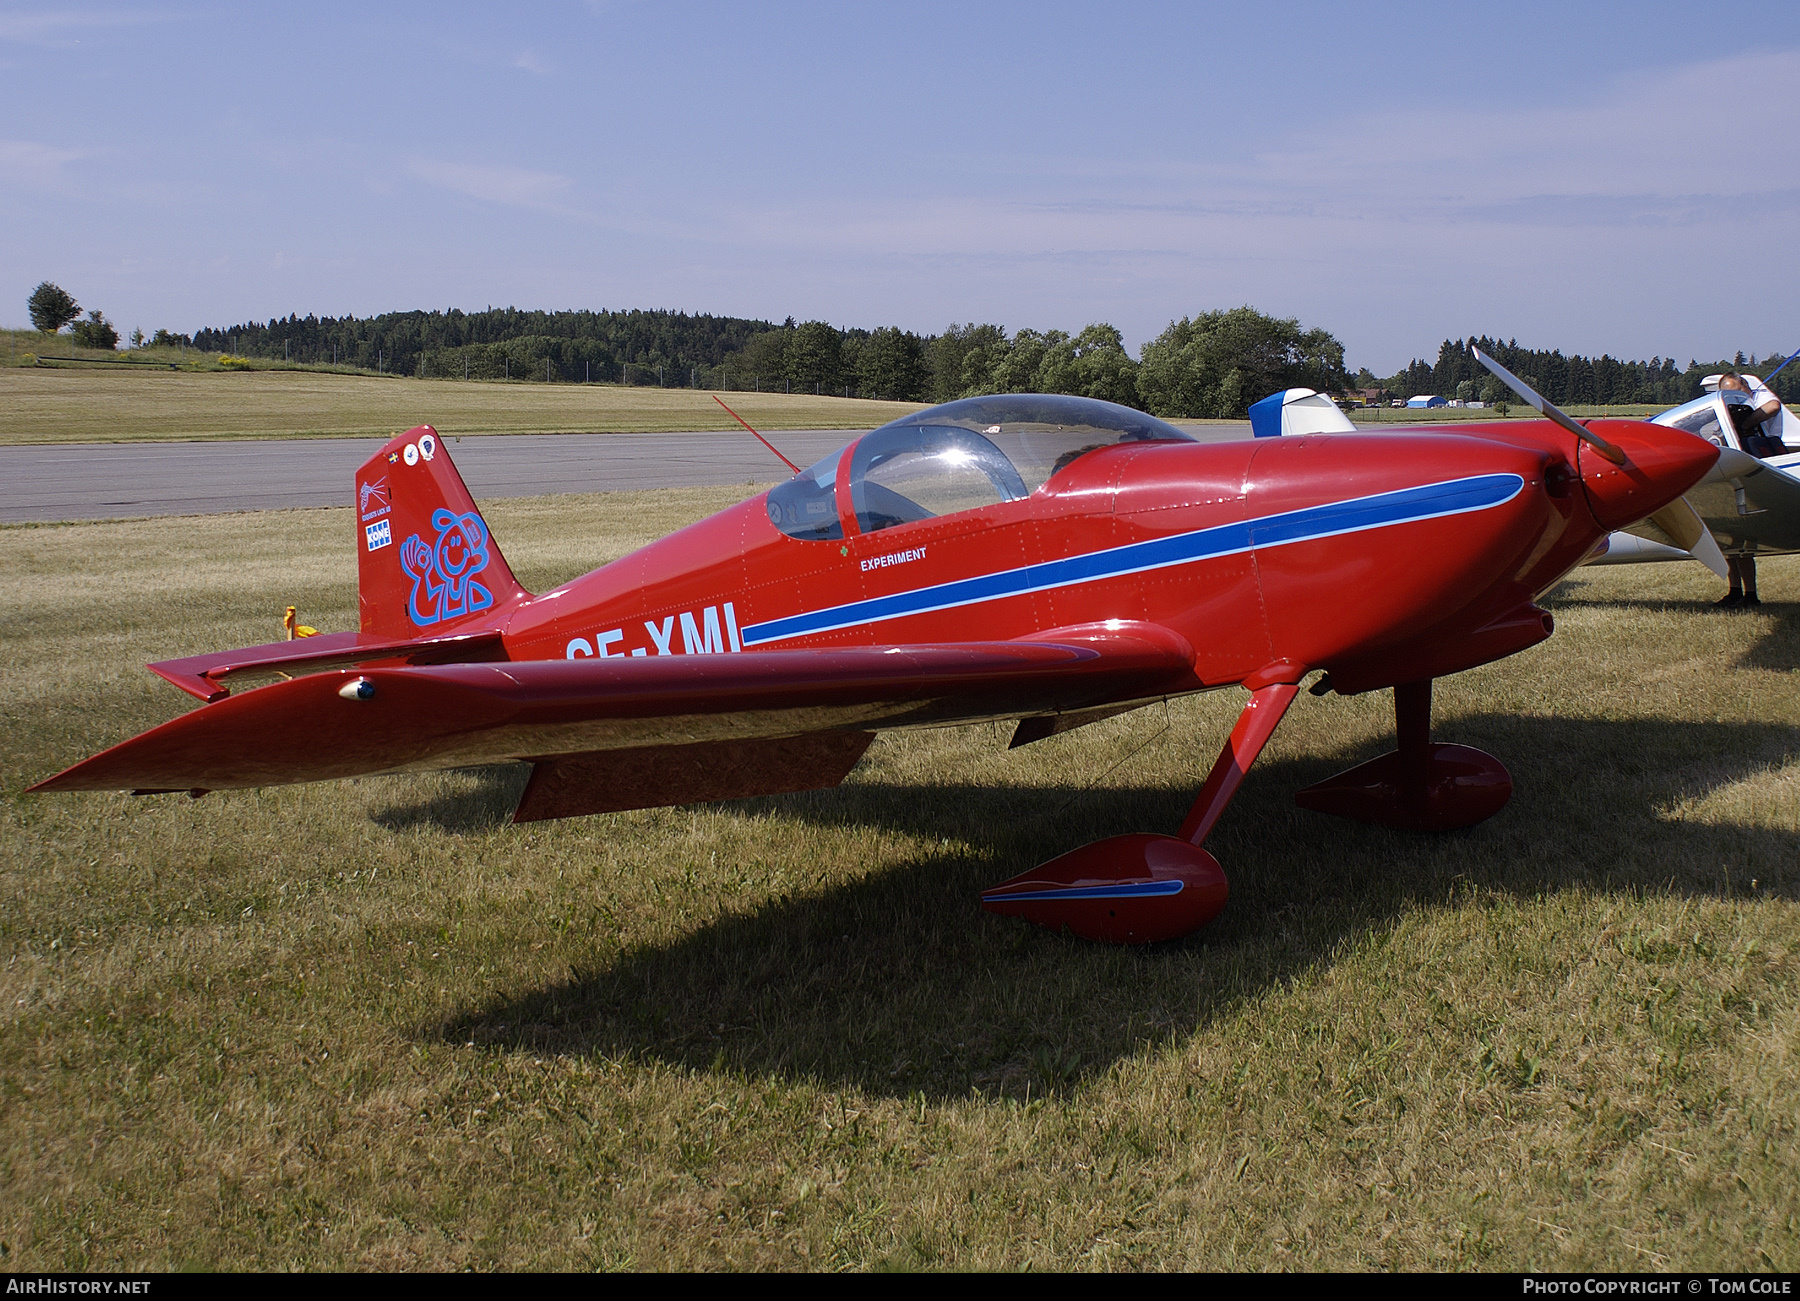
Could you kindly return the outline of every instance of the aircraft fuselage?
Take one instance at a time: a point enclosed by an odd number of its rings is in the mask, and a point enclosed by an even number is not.
[[[1573,472],[1574,440],[1546,421],[1476,430],[1383,436],[1320,435],[1249,442],[1124,444],[1091,451],[1023,498],[863,533],[838,488],[841,538],[796,539],[770,523],[766,492],[524,604],[504,627],[506,654],[513,660],[686,654],[1036,638],[1056,630],[1120,621],[1164,627],[1193,646],[1193,690],[1233,683],[1275,660],[1331,670],[1342,690],[1362,690],[1466,668],[1542,639],[1549,627],[1530,604],[1605,534]]]

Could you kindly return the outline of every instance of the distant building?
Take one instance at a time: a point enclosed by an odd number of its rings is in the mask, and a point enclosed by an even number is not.
[[[1406,403],[1407,408],[1428,408],[1443,407],[1448,405],[1448,399],[1438,395],[1419,395],[1408,399]]]

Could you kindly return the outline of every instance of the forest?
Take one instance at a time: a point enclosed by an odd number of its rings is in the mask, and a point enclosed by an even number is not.
[[[160,329],[152,342],[303,364],[331,364],[411,376],[569,383],[598,382],[736,390],[785,391],[930,402],[988,393],[1029,391],[1078,394],[1130,405],[1164,417],[1242,418],[1251,402],[1285,387],[1304,386],[1335,394],[1380,394],[1383,401],[1430,393],[1492,403],[1511,397],[1475,360],[1472,349],[1484,348],[1558,405],[1675,404],[1699,395],[1701,377],[1728,367],[1766,375],[1783,360],[1780,353],[1677,366],[1672,356],[1633,361],[1533,348],[1484,336],[1442,342],[1435,363],[1417,359],[1390,377],[1346,370],[1343,345],[1328,331],[1242,307],[1181,318],[1131,356],[1117,327],[1094,323],[1077,333],[969,322],[926,336],[896,327],[842,328],[823,321],[783,322],[658,310],[549,312],[501,309],[394,312],[368,318],[293,316],[177,335]],[[1773,386],[1784,400],[1800,399],[1800,366],[1783,371]]]
[[[768,322],[665,311],[525,311],[510,307],[473,312],[459,310],[394,312],[368,318],[296,316],[198,331],[187,342],[200,350],[309,363],[347,365],[386,373],[477,378],[545,378],[547,360],[551,379],[563,382],[628,380],[624,367],[665,371],[664,383],[696,367],[714,367],[743,348],[756,334],[776,328]]]
[[[1773,351],[1761,359],[1738,352],[1733,358],[1703,363],[1694,359],[1679,370],[1673,358],[1654,357],[1648,361],[1621,361],[1606,355],[1591,359],[1583,355],[1520,347],[1515,339],[1503,342],[1485,336],[1442,342],[1435,365],[1415,358],[1405,369],[1384,381],[1364,370],[1357,373],[1355,388],[1385,388],[1399,399],[1426,393],[1491,402],[1508,400],[1510,394],[1476,361],[1472,350],[1479,346],[1557,405],[1678,404],[1700,395],[1703,376],[1729,369],[1766,376],[1782,364],[1785,354]],[[1774,381],[1771,388],[1784,401],[1800,400],[1800,366],[1786,368]]]
[[[1347,387],[1342,345],[1328,333],[1242,307],[1183,318],[1131,357],[1116,326],[1095,323],[1076,333],[969,322],[925,337],[896,327],[841,328],[822,321],[784,323],[666,311],[411,311],[364,318],[296,316],[201,330],[190,336],[158,330],[152,343],[306,364],[346,366],[421,377],[617,383],[738,390],[775,390],[916,401],[941,401],[987,393],[1029,391],[1079,394],[1130,405],[1168,416],[1242,416],[1249,402],[1279,388],[1303,384],[1335,393]]]

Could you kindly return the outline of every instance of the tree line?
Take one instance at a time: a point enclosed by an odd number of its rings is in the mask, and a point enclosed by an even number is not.
[[[816,393],[928,402],[1002,392],[1068,393],[1104,399],[1172,418],[1244,418],[1250,404],[1270,393],[1298,385],[1337,395],[1363,389],[1402,399],[1430,392],[1464,400],[1509,401],[1512,395],[1474,359],[1473,348],[1484,349],[1558,405],[1675,404],[1699,395],[1704,375],[1730,368],[1765,376],[1781,362],[1781,354],[1677,367],[1672,357],[1633,361],[1529,348],[1483,336],[1442,342],[1435,364],[1418,359],[1385,380],[1364,369],[1348,374],[1342,345],[1331,333],[1243,306],[1180,318],[1131,357],[1117,328],[1103,322],[1074,333],[969,322],[926,336],[895,327],[841,328],[823,321],[783,322],[667,311],[408,311],[363,318],[296,315],[179,335],[159,328],[149,343],[310,364],[333,364],[422,377],[631,383]],[[81,321],[74,298],[46,280],[30,296],[33,323],[52,332],[67,324],[84,346],[114,348],[118,334],[97,310]],[[1784,371],[1773,385],[1783,400],[1800,399],[1800,365]]]
[[[1512,394],[1476,360],[1472,352],[1478,346],[1556,405],[1675,405],[1700,396],[1704,376],[1732,369],[1765,377],[1783,363],[1784,353],[1772,352],[1760,361],[1739,351],[1733,359],[1704,363],[1691,359],[1685,368],[1677,368],[1674,358],[1654,357],[1647,361],[1623,361],[1604,354],[1597,358],[1520,346],[1515,339],[1473,338],[1443,341],[1435,365],[1416,358],[1403,370],[1382,381],[1364,369],[1356,376],[1356,388],[1384,388],[1400,399],[1425,394],[1490,402],[1511,400]],[[1779,374],[1770,387],[1784,401],[1800,399],[1800,362]]]
[[[1132,357],[1112,324],[1095,323],[1076,333],[969,322],[926,336],[895,327],[843,329],[823,321],[767,321],[663,311],[413,311],[366,318],[294,316],[176,335],[158,330],[155,341],[235,354],[431,377],[546,379],[555,382],[600,381],[820,393],[927,402],[993,393],[1030,391],[1091,396],[1171,417],[1244,417],[1248,404],[1276,389],[1300,385],[1337,393],[1347,386],[1342,344],[1327,332],[1243,307],[1181,318]]]
[[[937,402],[994,393],[1035,392],[1085,396],[1136,407],[1164,417],[1243,418],[1250,403],[1278,389],[1303,385],[1335,393],[1347,386],[1342,344],[1323,329],[1302,329],[1296,320],[1270,317],[1247,306],[1181,318],[1131,357],[1116,326],[1096,322],[1076,334],[1025,327],[1011,333],[993,323],[952,324],[941,334],[923,337],[895,328],[841,331],[823,321],[784,325],[758,335],[722,368],[725,380],[775,376],[803,391],[832,392],[848,387],[866,396]]]
[[[337,364],[401,374],[463,374],[466,361],[471,378],[500,378],[507,369],[543,374],[546,358],[558,380],[619,380],[625,364],[685,372],[694,366],[715,366],[759,332],[774,328],[769,322],[666,311],[525,311],[510,307],[473,312],[459,310],[394,312],[368,318],[298,315],[199,331],[180,340],[201,350],[318,364]]]

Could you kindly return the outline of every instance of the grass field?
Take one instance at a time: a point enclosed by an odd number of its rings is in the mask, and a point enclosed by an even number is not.
[[[431,380],[287,369],[194,372],[122,365],[103,368],[0,368],[0,444],[383,436],[426,422],[447,434],[618,432],[737,429],[737,425],[705,391],[616,386]],[[726,393],[724,399],[757,429],[872,428],[913,410],[920,404],[799,395]]]
[[[678,431],[738,428],[706,391],[601,385],[553,385],[531,382],[466,382],[373,375],[346,367],[299,368],[255,359],[250,370],[221,369],[215,355],[156,348],[114,353],[77,349],[63,336],[51,343],[32,331],[0,331],[0,444],[382,436],[426,422],[449,434]],[[753,425],[761,429],[872,428],[921,405],[800,395],[729,393],[722,396]],[[1359,424],[1439,424],[1536,416],[1529,408],[1514,404],[1507,418],[1492,409],[1368,409],[1350,413]],[[1571,407],[1576,416],[1647,417],[1661,407]],[[34,349],[79,358],[82,364],[33,367],[23,361]]]
[[[348,511],[295,512],[0,530],[11,573],[0,608],[6,826],[0,834],[0,1255],[5,1269],[476,1267],[1800,1269],[1800,608],[1791,561],[1766,564],[1760,614],[1715,614],[1716,582],[1694,565],[1587,570],[1553,595],[1559,631],[1546,646],[1438,684],[1439,736],[1487,747],[1511,764],[1518,792],[1502,815],[1468,832],[1425,838],[1300,813],[1292,790],[1389,746],[1389,697],[1300,699],[1210,843],[1232,878],[1233,902],[1200,936],[1140,951],[1098,947],[981,913],[976,890],[1080,841],[1177,824],[1243,698],[1236,690],[1144,711],[1018,750],[994,726],[883,737],[839,791],[513,827],[504,820],[522,774],[501,769],[206,796],[21,796],[22,786],[192,703],[140,669],[144,661],[274,638],[285,603],[322,629],[351,627],[356,603]],[[489,517],[522,580],[539,589],[732,500],[742,489],[498,502]]]
[[[1511,419],[1539,419],[1537,412],[1524,403],[1514,400],[1503,414],[1494,407],[1417,409],[1384,407],[1356,409],[1348,413],[1356,424],[1444,424]],[[1638,404],[1620,405],[1571,404],[1563,410],[1579,419],[1601,418],[1646,419],[1668,409],[1667,405]]]

